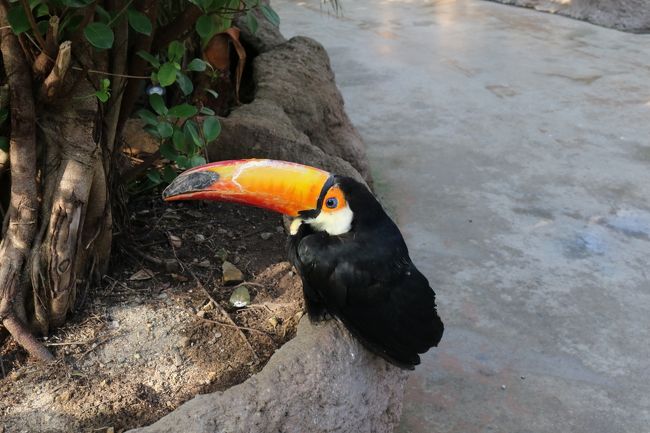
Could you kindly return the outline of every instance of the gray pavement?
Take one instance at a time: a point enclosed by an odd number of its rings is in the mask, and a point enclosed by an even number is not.
[[[343,16],[335,17],[317,0],[274,0],[285,36],[308,35],[320,41],[328,50],[350,116],[365,139],[379,194],[403,230],[414,260],[435,287],[447,329],[440,349],[430,351],[409,381],[400,432],[582,432],[587,433],[650,432],[650,35],[627,34],[548,14],[476,0],[400,1],[343,0]]]

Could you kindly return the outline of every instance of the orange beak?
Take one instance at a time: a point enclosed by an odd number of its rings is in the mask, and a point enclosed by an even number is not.
[[[164,201],[189,200],[207,200],[232,202],[250,205],[275,211],[295,218],[302,211],[317,209],[318,200],[322,190],[330,176],[328,172],[312,167],[295,163],[265,159],[249,159],[217,162],[204,165],[183,172],[163,191]]]

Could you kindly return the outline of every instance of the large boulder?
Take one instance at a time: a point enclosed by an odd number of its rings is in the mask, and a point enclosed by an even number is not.
[[[150,426],[129,431],[128,433],[234,433],[238,432],[273,433],[327,433],[331,432],[378,433],[390,433],[399,421],[406,373],[368,352],[334,319],[317,325],[311,324],[307,318],[302,318],[296,336],[275,353],[263,370],[246,381],[225,391],[198,396]]]
[[[650,32],[650,2],[645,0],[521,0],[491,0],[497,2],[531,8],[541,11],[559,14],[586,21],[603,26],[625,31],[643,33]]]
[[[281,34],[264,19],[260,19],[260,27],[255,35],[242,30],[242,40],[254,52],[259,54],[253,59],[253,81],[255,88],[255,96],[251,102],[235,108],[229,116],[221,119],[223,128],[219,138],[207,148],[210,160],[220,160],[247,157],[268,158],[292,161],[315,166],[370,182],[371,178],[363,142],[344,110],[344,102],[336,84],[327,53],[322,45],[310,38],[296,37],[286,42]]]

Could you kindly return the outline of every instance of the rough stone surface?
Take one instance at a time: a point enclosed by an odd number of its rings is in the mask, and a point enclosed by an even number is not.
[[[358,133],[345,113],[342,98],[335,84],[327,53],[319,43],[309,38],[295,37],[258,56],[254,61],[254,80],[256,87],[255,99],[250,103],[237,108],[226,118],[222,119],[223,128],[220,137],[208,149],[210,159],[214,160],[247,157],[269,158],[293,161],[317,166],[337,173],[370,180],[364,145]]]
[[[234,284],[242,282],[244,280],[244,276],[242,272],[233,264],[227,261],[223,261],[222,268],[223,282],[227,285]]]
[[[502,3],[531,8],[544,12],[555,13],[586,21],[603,26],[625,31],[643,33],[650,32],[650,2],[646,0],[489,0]]]
[[[129,431],[133,433],[213,433],[217,432],[296,433],[346,432],[365,433],[391,433],[400,416],[403,389],[407,374],[368,352],[336,321],[332,320],[313,325],[304,317],[299,324],[297,336],[276,352],[262,371],[241,384],[222,392],[198,396],[151,426]]]

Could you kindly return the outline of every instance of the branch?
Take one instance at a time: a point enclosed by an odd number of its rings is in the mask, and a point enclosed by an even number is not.
[[[30,26],[37,41],[40,46],[41,50],[45,50],[46,45],[45,41],[42,37],[37,27],[37,25],[31,10],[28,0],[21,0],[22,5],[25,13],[28,19]]]
[[[55,98],[63,86],[66,75],[70,68],[72,51],[71,49],[72,45],[70,41],[64,41],[60,46],[54,65],[48,76],[43,83],[40,90],[40,98],[46,102],[52,102]]]
[[[7,18],[7,2],[0,2],[0,48],[10,90],[11,108],[11,135],[9,156],[11,161],[11,196],[9,210],[9,222],[5,235],[0,243],[0,320],[13,337],[32,355],[41,360],[47,361],[53,359],[51,354],[33,337],[25,324],[17,319],[15,301],[21,299],[21,278],[25,265],[25,259],[29,252],[36,233],[39,203],[36,176],[36,163],[35,110],[30,71],[18,39],[9,26]]]
[[[179,39],[186,33],[190,31],[194,28],[195,23],[203,13],[196,5],[189,5],[184,11],[168,24],[160,28],[156,35],[152,45],[152,51],[156,52],[165,47],[172,41]]]
[[[126,121],[130,115],[140,94],[139,90],[141,81],[134,79],[129,79],[126,88],[125,88],[116,129],[118,135],[120,134]],[[148,66],[147,62],[139,56],[135,55],[139,50],[150,52],[151,48],[153,37],[139,34],[134,45],[130,61],[129,75],[136,76],[142,76]],[[152,0],[143,0],[138,10],[147,16],[155,27],[157,21],[158,1]],[[156,32],[154,28],[152,35]]]

